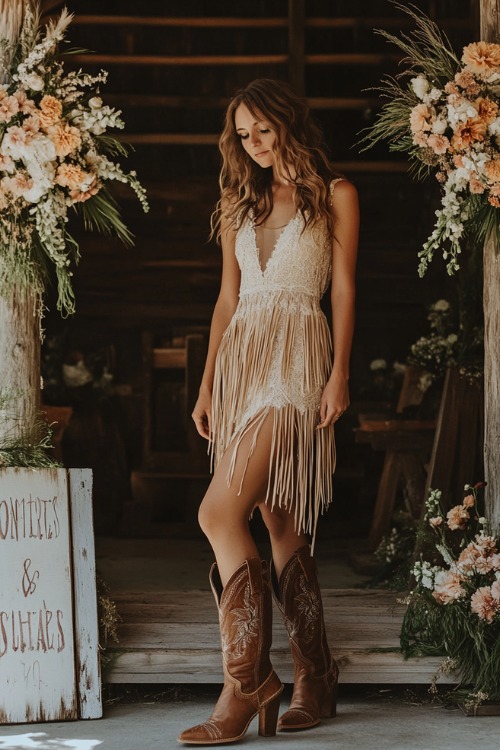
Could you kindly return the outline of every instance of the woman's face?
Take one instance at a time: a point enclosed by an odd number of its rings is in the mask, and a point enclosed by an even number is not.
[[[253,115],[243,102],[237,108],[235,112],[235,128],[238,135],[245,150],[256,163],[263,168],[273,166],[275,162],[275,155],[273,150],[276,140],[276,134],[268,121],[258,115]]]

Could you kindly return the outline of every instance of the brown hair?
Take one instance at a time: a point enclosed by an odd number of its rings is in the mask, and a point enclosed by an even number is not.
[[[222,164],[220,175],[220,199],[212,216],[212,233],[220,240],[222,218],[226,218],[234,229],[247,217],[251,210],[257,223],[264,221],[271,213],[273,206],[272,184],[273,174],[271,168],[261,168],[245,151],[235,127],[235,113],[240,104],[245,104],[253,116],[264,119],[269,122],[276,134],[274,150],[278,171],[289,179],[296,189],[297,210],[302,214],[306,226],[312,226],[321,220],[326,220],[329,231],[333,235],[333,221],[330,204],[330,182],[337,176],[328,159],[322,131],[311,116],[307,102],[296,94],[287,83],[270,79],[256,79],[233,96],[226,110],[224,127],[219,142]]]

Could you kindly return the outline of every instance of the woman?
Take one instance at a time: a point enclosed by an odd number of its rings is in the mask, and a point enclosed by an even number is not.
[[[348,371],[354,320],[354,283],[358,225],[357,194],[352,184],[334,174],[325,155],[321,133],[310,117],[306,103],[282,82],[259,78],[235,95],[228,107],[219,146],[222,156],[221,197],[212,226],[222,244],[223,262],[221,289],[213,315],[206,366],[193,416],[198,432],[210,441],[215,468],[213,478],[199,510],[199,521],[214,550],[216,560],[209,577],[219,611],[225,680],[222,693],[209,720],[182,733],[178,740],[187,744],[223,744],[241,739],[253,717],[259,714],[259,735],[272,736],[276,731],[282,685],[270,663],[272,588],[287,627],[295,665],[294,689],[290,709],[278,720],[280,730],[304,729],[318,724],[321,717],[335,715],[338,671],[326,641],[320,593],[308,535],[315,537],[317,518],[330,502],[335,456],[333,424],[349,406]],[[257,506],[269,531],[272,549],[271,570],[261,561],[247,521]],[[330,282],[333,314],[333,365],[329,328],[318,302]]]

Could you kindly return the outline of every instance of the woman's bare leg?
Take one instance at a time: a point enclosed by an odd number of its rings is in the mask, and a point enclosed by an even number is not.
[[[259,508],[264,522],[268,530],[270,537],[272,551],[273,563],[278,580],[279,580],[284,567],[296,550],[308,543],[308,537],[302,532],[297,533],[294,527],[294,518],[292,513],[285,509],[275,506],[272,511],[268,504],[261,502]]]
[[[250,427],[240,442],[231,483],[227,485],[227,475],[233,455],[233,445],[229,446],[217,467],[210,485],[199,509],[199,523],[213,548],[223,586],[246,559],[259,556],[258,551],[249,529],[249,518],[256,504],[266,493],[269,475],[269,465],[274,419],[271,411],[260,425],[258,420],[255,425]],[[252,455],[248,458],[256,429],[259,430]]]

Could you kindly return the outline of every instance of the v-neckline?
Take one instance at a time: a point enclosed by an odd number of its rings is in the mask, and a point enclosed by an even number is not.
[[[256,232],[255,219],[252,212],[251,221],[251,225],[256,261],[262,276],[265,276],[276,253],[279,244],[283,236],[287,231],[290,226],[297,218],[297,211],[283,227],[276,240],[275,241],[273,248],[267,260],[267,262],[264,268],[262,268],[260,257],[260,251],[257,242],[257,236]]]

